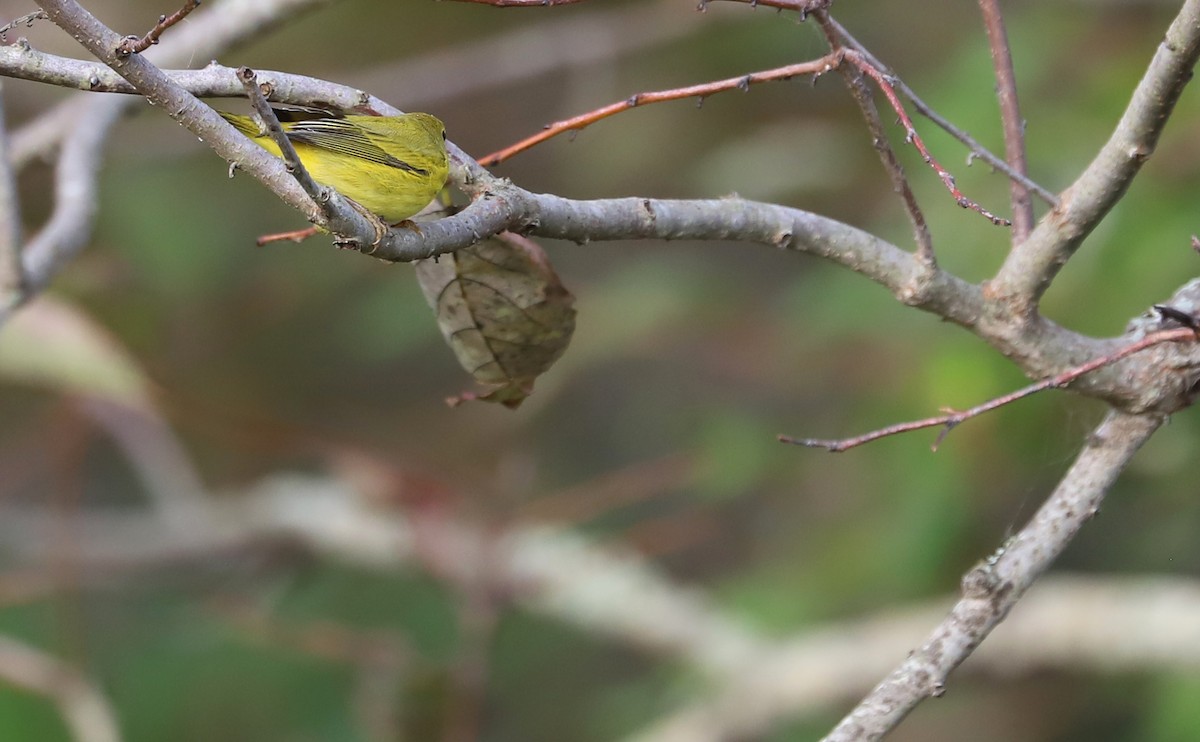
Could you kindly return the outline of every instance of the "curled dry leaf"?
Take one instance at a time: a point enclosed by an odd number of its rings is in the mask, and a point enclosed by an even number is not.
[[[503,232],[475,246],[414,264],[426,299],[435,312],[440,329],[461,365],[489,390],[482,393],[467,392],[447,401],[452,405],[474,399],[496,402],[515,409],[532,391],[534,380],[548,369],[565,351],[574,330],[573,296],[565,289],[540,246],[525,237]]]

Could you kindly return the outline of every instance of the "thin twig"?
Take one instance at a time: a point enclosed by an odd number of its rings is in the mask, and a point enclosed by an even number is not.
[[[327,202],[317,204],[291,175],[283,163],[241,135],[215,112],[178,85],[142,55],[119,56],[116,51],[121,39],[75,0],[44,0],[44,6],[53,21],[68,32],[90,51],[137,87],[146,98],[203,140],[220,155],[265,184],[284,201],[298,210],[311,222],[328,229],[341,244],[369,251],[380,241],[379,221],[370,217],[331,190]]]
[[[935,172],[960,206],[977,212],[997,226],[1008,226],[1012,223],[1007,219],[997,216],[974,201],[966,197],[957,186],[953,175],[936,160],[921,138],[898,96],[889,76],[877,69],[863,56],[852,50],[846,50],[844,54],[846,61],[853,63],[857,68],[872,78],[882,91],[897,114],[906,132],[906,142],[914,145],[924,160]]]
[[[26,288],[26,283],[21,253],[22,234],[20,205],[16,187],[16,180],[9,149],[9,141],[5,120],[3,89],[0,85],[0,307],[11,307],[21,302]]]
[[[935,269],[936,261],[931,234],[926,220],[902,166],[887,137],[883,122],[874,101],[861,76],[854,68],[839,64],[838,70],[864,118],[875,149],[892,183],[893,189],[901,198],[913,230],[917,257],[923,265]],[[820,10],[816,16],[818,22],[832,51],[839,55],[839,63],[843,60],[845,51],[829,23],[829,14]]]
[[[44,10],[39,9],[35,11],[19,17],[8,23],[0,27],[0,44],[8,44],[7,36],[7,32],[19,26],[23,25],[28,28],[32,27],[35,21],[40,20],[47,20],[48,17]]]
[[[995,73],[1005,145],[1006,160],[1013,170],[1023,175],[1027,173],[1024,128],[1024,121],[1021,116],[1011,50],[998,0],[978,0],[986,28]],[[1018,181],[1011,180],[1010,188],[1013,217],[1013,243],[1018,244],[1026,238],[1032,229],[1034,222],[1032,203],[1028,189]]]
[[[547,125],[543,131],[498,151],[480,158],[479,163],[485,167],[494,166],[542,142],[568,131],[578,131],[595,122],[632,108],[647,104],[696,97],[701,99],[717,93],[734,90],[747,90],[752,85],[772,81],[785,80],[804,75],[821,75],[837,67],[841,59],[835,53],[814,60],[687,87],[634,94],[625,100],[604,106],[577,116]]]
[[[1012,169],[1004,159],[991,152],[969,134],[955,126],[916,94],[916,92],[901,79],[894,77],[894,87],[911,102],[917,112],[929,119],[969,149],[971,158],[979,158],[1015,182],[1019,182],[1051,206],[1057,206],[1058,198],[1054,193],[1024,175]],[[829,23],[848,46],[859,53],[875,67],[890,74],[890,68],[877,58],[839,23],[831,17]]]
[[[280,149],[282,158],[288,170],[328,219],[336,218],[336,212],[331,206],[335,190],[317,182],[306,169],[267,99],[254,71],[244,66],[237,69],[237,75],[252,105],[273,141]],[[375,215],[348,198],[342,197],[345,202],[353,207],[365,218],[371,221],[376,233],[372,245],[380,243],[388,227]],[[256,242],[259,246],[281,239],[291,239],[298,242],[316,232],[315,226],[284,235],[269,235],[259,238]]]
[[[1166,342],[1197,340],[1197,331],[1190,327],[1170,329],[1152,333],[1114,352],[1067,370],[1061,373],[962,411],[950,411],[943,415],[897,424],[854,437],[843,439],[801,439],[783,435],[777,436],[780,442],[814,448],[821,448],[834,453],[845,451],[885,437],[921,429],[940,426],[945,427],[931,446],[935,452],[940,444],[954,427],[971,418],[1047,389],[1064,387],[1083,375],[1145,349]]]
[[[186,0],[185,4],[178,10],[169,16],[165,15],[160,16],[158,22],[149,32],[142,37],[130,36],[126,37],[118,47],[117,54],[121,56],[126,56],[143,52],[151,46],[157,44],[162,34],[169,28],[182,20],[201,4],[201,0]]]
[[[118,742],[121,738],[113,709],[108,700],[77,668],[34,647],[6,637],[0,637],[0,682],[42,695],[56,704],[75,742]]]

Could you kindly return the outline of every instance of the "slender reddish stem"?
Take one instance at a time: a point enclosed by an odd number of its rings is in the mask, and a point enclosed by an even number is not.
[[[991,51],[997,84],[997,92],[1000,108],[1004,139],[1006,160],[1013,170],[1023,175],[1027,174],[1024,125],[1019,106],[1013,61],[1005,27],[998,0],[979,0]],[[1033,228],[1034,218],[1030,191],[1018,180],[1010,180],[1010,189],[1013,214],[1013,244],[1023,242]]]
[[[1197,340],[1197,331],[1189,326],[1154,332],[1116,351],[1075,367],[1056,375],[962,411],[950,411],[942,415],[892,425],[857,436],[843,439],[825,439],[795,438],[784,435],[777,436],[780,442],[814,448],[822,448],[832,452],[841,452],[886,437],[915,430],[940,426],[944,428],[931,447],[935,451],[948,433],[955,427],[966,420],[1049,388],[1064,387],[1084,375],[1147,348],[1166,342]]]

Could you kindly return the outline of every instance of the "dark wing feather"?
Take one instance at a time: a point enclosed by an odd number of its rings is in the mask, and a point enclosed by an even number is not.
[[[428,174],[426,170],[414,166],[389,154],[369,139],[363,130],[344,119],[318,119],[292,123],[285,126],[286,135],[294,142],[301,143],[422,175]]]

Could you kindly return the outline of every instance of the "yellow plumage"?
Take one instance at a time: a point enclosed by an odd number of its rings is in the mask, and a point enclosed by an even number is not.
[[[352,115],[341,117],[323,117],[280,122],[303,165],[317,182],[333,188],[390,223],[400,222],[414,215],[427,205],[444,187],[448,174],[448,163],[443,122],[428,113],[409,113],[391,117]],[[221,112],[221,116],[241,132],[275,156],[282,155],[278,147],[254,118]]]

